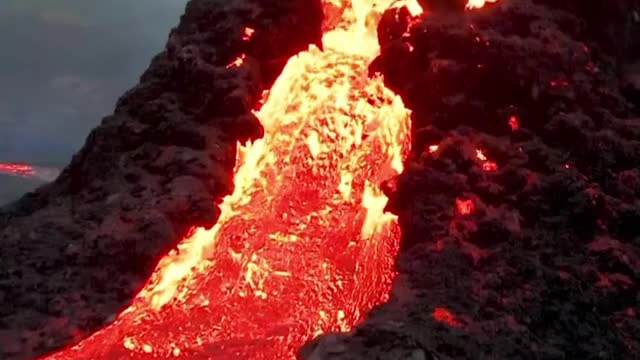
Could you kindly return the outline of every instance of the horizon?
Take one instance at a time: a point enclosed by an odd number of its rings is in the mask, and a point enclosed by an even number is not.
[[[99,124],[102,118],[112,112],[116,101],[125,91],[134,86],[153,56],[162,50],[171,28],[176,25],[187,0],[114,0],[107,2],[80,0],[34,0],[26,2],[21,0],[6,0],[0,3],[0,40],[8,51],[4,51],[0,77],[0,162],[22,162],[34,165],[64,167],[81,147],[90,131]],[[15,178],[0,174],[0,206],[17,199],[26,192],[33,190],[44,182],[31,179]]]

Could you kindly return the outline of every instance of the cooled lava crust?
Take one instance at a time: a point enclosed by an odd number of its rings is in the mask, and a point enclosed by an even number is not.
[[[463,12],[464,1],[424,1],[434,11],[413,24],[401,13],[386,13],[378,29],[383,52],[370,69],[384,74],[388,86],[402,96],[406,106],[412,109],[413,152],[402,175],[388,187],[389,209],[398,215],[402,233],[397,275],[389,302],[372,311],[368,319],[350,334],[326,334],[302,349],[301,357],[308,360],[333,359],[638,359],[640,350],[640,118],[637,88],[622,92],[621,67],[637,56],[640,33],[637,1],[503,0],[475,11]]]
[[[225,195],[231,193],[237,142],[260,137],[263,129],[251,111],[291,56],[321,39],[323,18],[321,0],[191,0],[179,24],[171,33],[165,50],[154,58],[136,86],[121,97],[113,114],[104,118],[101,125],[90,134],[84,146],[57,180],[0,211],[0,359],[27,359],[77,341],[102,327],[125,307],[145,283],[160,258],[176,245],[192,227],[214,225],[220,213],[217,205]],[[250,42],[242,39],[246,27],[256,30]],[[228,66],[243,56],[246,67]]]

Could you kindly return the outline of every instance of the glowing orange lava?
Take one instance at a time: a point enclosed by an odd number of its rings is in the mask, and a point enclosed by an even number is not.
[[[518,120],[516,116],[511,116],[509,120],[509,124],[513,132],[514,131],[518,131],[520,127],[519,124]]]
[[[243,54],[237,58],[232,62],[225,67],[228,69],[235,67],[239,67],[244,64],[244,61],[247,55]]]
[[[388,7],[392,1],[353,0],[345,12],[342,27],[327,33],[323,39],[325,52],[313,47],[290,60],[270,91],[257,115],[265,128],[265,137],[239,151],[234,193],[221,203],[222,215],[212,230],[197,229],[158,265],[156,272],[131,306],[117,317],[114,323],[74,347],[54,355],[49,359],[144,359],[178,357],[197,359],[291,359],[301,344],[326,331],[348,331],[376,304],[385,300],[389,289],[399,234],[394,216],[383,212],[386,200],[377,184],[401,172],[409,144],[409,113],[399,98],[385,88],[382,80],[367,78],[367,67],[378,51],[375,27],[365,20]],[[230,66],[245,66],[240,60]]]

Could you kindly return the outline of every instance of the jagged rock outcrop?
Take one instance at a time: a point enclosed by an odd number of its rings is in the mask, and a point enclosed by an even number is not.
[[[400,94],[412,111],[413,150],[405,171],[389,189],[389,209],[398,215],[403,235],[391,300],[373,311],[351,334],[331,334],[320,337],[301,350],[301,359],[636,359],[640,351],[640,198],[640,105],[632,91],[622,92],[621,65],[633,60],[640,37],[637,1],[589,1],[503,0],[478,11],[463,13],[460,6],[442,6],[413,23],[406,37],[401,24],[412,24],[401,16],[385,16],[380,28],[383,51],[371,70],[383,73],[389,86]]]
[[[103,326],[131,300],[149,276],[158,260],[195,226],[212,227],[220,214],[217,204],[233,189],[232,179],[237,142],[262,136],[262,129],[258,120],[251,112],[264,90],[273,82],[289,57],[321,39],[322,11],[320,0],[191,0],[179,24],[171,33],[165,50],[155,57],[137,85],[120,99],[115,110],[89,136],[84,146],[56,181],[23,198],[0,212],[0,359],[25,359],[74,342]],[[255,31],[248,40],[245,31],[247,26]],[[231,64],[243,57],[240,66]]]

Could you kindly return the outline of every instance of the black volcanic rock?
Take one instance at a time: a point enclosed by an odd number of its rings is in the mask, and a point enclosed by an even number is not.
[[[104,118],[101,125],[90,133],[84,145],[58,179],[0,211],[0,359],[27,359],[77,341],[113,320],[115,314],[124,308],[148,278],[158,260],[178,243],[193,226],[214,226],[220,213],[217,203],[233,189],[232,178],[236,155],[236,143],[263,136],[263,128],[251,112],[267,87],[274,81],[288,58],[320,40],[323,15],[320,0],[191,0],[179,24],[171,33],[165,50],[154,58],[138,84],[119,99],[114,113]],[[243,40],[245,26],[256,31],[251,39]],[[241,57],[245,57],[241,66],[228,66]]]
[[[637,332],[640,327],[640,201],[638,194],[640,159],[639,113],[625,65],[636,60],[639,37],[638,1],[504,0],[476,11],[463,12],[458,1],[424,1],[426,5],[439,5],[409,28],[409,36],[391,36],[404,33],[392,16],[383,17],[379,30],[385,35],[381,53],[372,70],[383,74],[389,87],[397,91],[412,110],[412,153],[390,196],[388,209],[398,215],[402,236],[391,300],[375,309],[352,333],[323,335],[302,349],[299,357],[306,359],[637,359],[640,349]],[[497,166],[483,172],[484,163],[473,152],[478,149]],[[436,152],[427,151],[430,145],[440,145]]]

